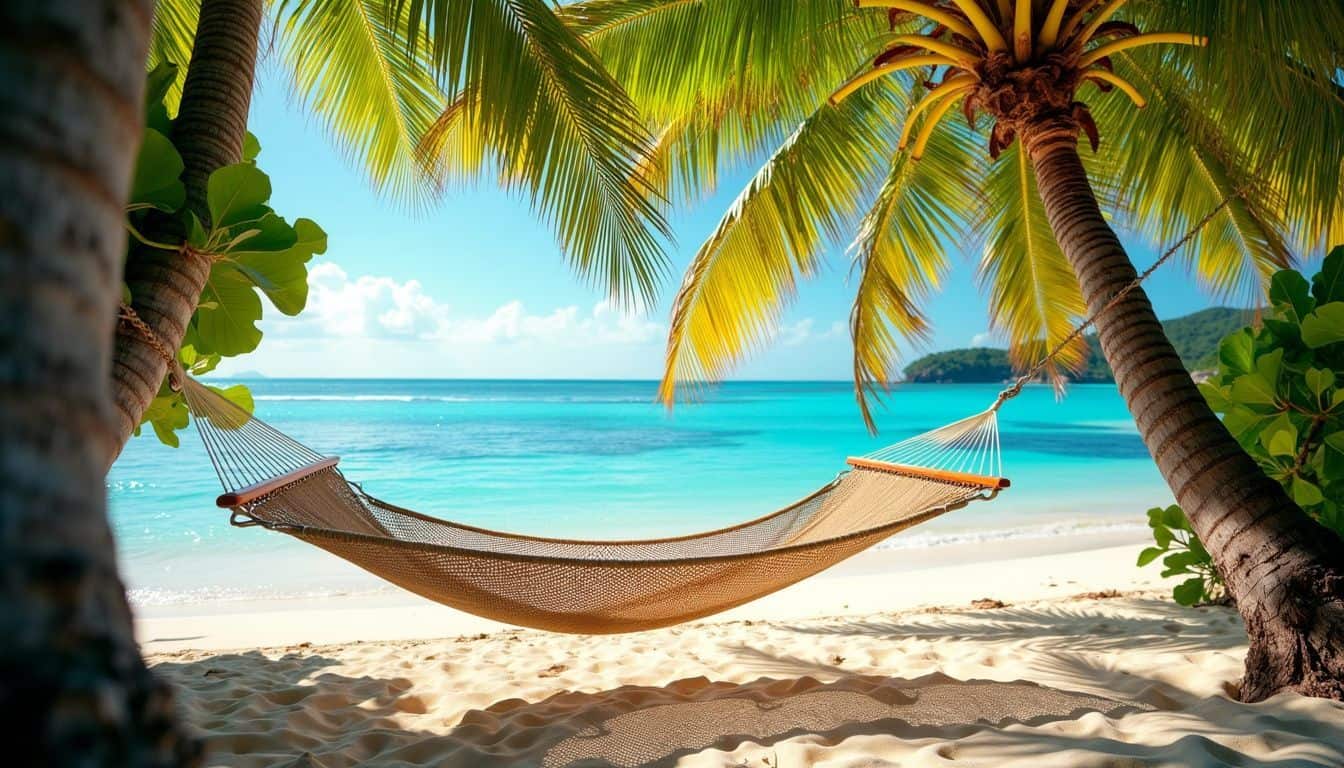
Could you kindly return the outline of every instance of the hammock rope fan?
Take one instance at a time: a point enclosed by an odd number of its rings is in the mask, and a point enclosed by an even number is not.
[[[184,373],[177,358],[127,304],[120,308],[121,325],[145,339],[168,364],[171,387],[182,391],[224,491],[216,504],[231,511],[230,524],[282,532],[325,550],[403,588],[444,605],[506,623],[560,632],[602,634],[660,628],[722,612],[799,582],[899,532],[975,502],[992,499],[1010,485],[1002,469],[996,412],[1100,317],[1142,283],[1230,202],[1236,192],[1228,195],[1151,266],[1115,294],[979,413],[849,461],[848,468],[815,492],[773,513],[730,527],[688,536],[640,540],[569,540],[505,533],[435,518],[379,500],[342,475],[336,457],[325,456],[287,436]]]

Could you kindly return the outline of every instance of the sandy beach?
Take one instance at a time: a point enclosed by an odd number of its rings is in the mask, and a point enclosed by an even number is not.
[[[1285,694],[1252,706],[1233,701],[1246,643],[1236,612],[1216,607],[1189,609],[1174,605],[1153,570],[1133,568],[1138,541],[1131,535],[867,553],[825,574],[710,621],[631,635],[583,637],[514,629],[461,614],[400,593],[322,600],[166,608],[143,614],[137,630],[153,669],[178,687],[187,718],[202,735],[211,766],[639,766],[916,766],[961,764],[991,766],[1344,765],[1344,705]]]

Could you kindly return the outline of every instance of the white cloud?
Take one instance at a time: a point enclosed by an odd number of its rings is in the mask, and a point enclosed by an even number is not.
[[[537,311],[516,299],[469,311],[441,300],[418,281],[373,275],[353,276],[336,264],[327,261],[311,268],[309,302],[304,312],[294,319],[269,310],[263,324],[266,337],[257,352],[222,363],[221,376],[248,370],[279,377],[348,377],[599,378],[654,379],[661,375],[667,326],[663,320],[604,301],[589,305],[564,305]],[[781,327],[770,344],[734,373],[745,378],[842,378],[849,373],[848,325],[805,318]]]
[[[983,347],[993,345],[996,341],[996,335],[988,330],[974,335],[971,339],[970,344],[973,347]]]
[[[585,311],[574,305],[562,307],[545,314],[530,314],[520,300],[507,301],[485,316],[460,315],[425,292],[418,280],[399,282],[390,277],[365,275],[352,279],[340,266],[329,262],[312,267],[309,277],[309,298],[305,310],[297,319],[269,315],[266,330],[285,337],[398,339],[434,341],[451,346],[467,346],[538,342],[559,346],[639,345],[661,340],[665,327],[642,316],[624,312],[605,300]]]
[[[807,317],[792,324],[779,327],[774,336],[774,342],[784,346],[797,346],[813,342],[843,338],[847,336],[848,331],[844,324],[838,321],[834,322],[824,331],[817,331],[815,318]]]

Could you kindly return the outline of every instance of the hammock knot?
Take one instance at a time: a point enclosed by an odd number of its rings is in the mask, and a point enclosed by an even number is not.
[[[122,302],[118,308],[118,319],[120,328],[128,329],[147,343],[166,364],[166,373],[171,391],[182,392],[185,381],[185,373],[178,358],[129,304]]]

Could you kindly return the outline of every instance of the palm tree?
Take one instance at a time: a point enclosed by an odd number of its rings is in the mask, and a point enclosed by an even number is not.
[[[948,246],[961,241],[982,244],[979,278],[988,294],[996,330],[1008,338],[1015,363],[1026,368],[1136,278],[1134,267],[1107,219],[1154,240],[1169,240],[1226,201],[1183,253],[1199,281],[1217,291],[1262,296],[1268,274],[1344,235],[1344,198],[1339,181],[1344,153],[1344,104],[1339,81],[1344,7],[1334,3],[1120,0],[857,0],[800,0],[763,7],[743,0],[586,0],[561,10],[644,111],[658,140],[640,170],[667,198],[693,200],[714,187],[721,170],[768,157],[691,261],[673,307],[662,396],[670,405],[682,385],[716,380],[771,336],[799,281],[820,271],[828,248],[849,241],[856,295],[851,316],[856,396],[871,427],[870,403],[896,375],[900,343],[925,337],[931,324],[921,305],[946,274]],[[1242,698],[1257,701],[1281,689],[1344,698],[1344,545],[1312,522],[1244,453],[1204,402],[1163,332],[1143,291],[1135,290],[1096,320],[1100,343],[1147,446],[1227,582],[1251,635]],[[1067,345],[1048,370],[1057,382],[1084,360],[1082,342]],[[458,162],[473,141],[466,130],[436,150]],[[1079,135],[1086,137],[1094,154],[1079,155]]]
[[[170,691],[156,683],[139,657],[106,517],[104,472],[164,378],[164,363],[141,337],[113,334],[125,242],[124,213],[142,120],[146,61],[189,61],[173,138],[184,159],[188,205],[204,217],[205,181],[213,170],[240,159],[265,7],[262,0],[179,0],[123,2],[0,0],[0,102],[6,109],[0,136],[0,336],[0,675],[0,717],[25,735],[26,753],[48,765],[99,764],[175,765],[193,762],[196,745],[179,730]],[[396,191],[411,185],[420,127],[469,80],[474,100],[463,114],[494,158],[516,172],[519,188],[549,219],[578,269],[617,291],[649,291],[661,260],[654,233],[662,224],[633,168],[645,134],[626,95],[541,0],[411,1],[299,0],[276,11],[297,91],[347,149],[369,167],[373,181]],[[188,254],[160,253],[124,265],[137,311],[168,346],[177,344],[197,302],[208,265]]]
[[[111,4],[78,0],[40,3],[6,0],[0,5],[0,102],[6,117],[0,123],[0,350],[0,613],[0,714],[10,732],[23,735],[22,753],[44,765],[109,764],[169,765],[188,759],[195,747],[175,725],[171,693],[154,681],[138,655],[124,592],[118,577],[105,510],[104,456],[116,439],[107,391],[117,292],[115,276],[124,245],[123,208],[141,131],[139,124],[151,6],[148,1]]]
[[[631,101],[543,0],[277,0],[161,0],[157,7],[148,63],[189,63],[180,95],[173,139],[182,153],[189,209],[207,224],[206,181],[214,170],[241,160],[261,32],[270,7],[276,41],[298,100],[318,117],[337,146],[367,170],[371,184],[393,197],[423,206],[440,190],[424,172],[416,149],[444,105],[457,99],[459,116],[482,138],[482,152],[510,171],[509,180],[552,225],[560,245],[580,273],[614,293],[650,295],[664,266],[658,234],[666,228],[634,166],[648,139]],[[209,258],[187,252],[149,250],[135,253],[124,270],[135,310],[168,349],[181,343],[209,273]],[[120,423],[110,463],[137,426],[166,376],[166,364],[144,335],[124,332],[117,337],[112,384]],[[471,83],[470,100],[460,99],[465,83]]]

